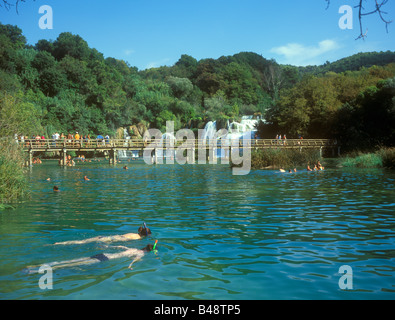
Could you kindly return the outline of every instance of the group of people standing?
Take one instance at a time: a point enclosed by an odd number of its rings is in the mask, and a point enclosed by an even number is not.
[[[282,136],[281,134],[277,134],[279,135],[276,135],[276,142],[277,140],[280,145],[283,140],[284,144],[286,143],[286,139],[287,139],[285,134]]]
[[[82,146],[82,143],[89,144],[92,139],[90,134],[84,135],[80,135],[78,131],[75,134],[71,133],[67,134],[67,136],[63,133],[59,134],[58,132],[53,133],[51,137],[52,141],[50,142],[55,146],[57,146],[57,141],[63,143],[65,142],[69,145],[78,146]],[[31,141],[34,141],[34,146],[44,146],[47,141],[45,135],[33,135],[30,137],[27,135],[21,135],[15,134],[14,137],[16,143],[20,144],[25,147],[29,146]],[[95,139],[100,143],[109,143],[110,139],[109,135],[101,136],[103,135],[98,135]]]

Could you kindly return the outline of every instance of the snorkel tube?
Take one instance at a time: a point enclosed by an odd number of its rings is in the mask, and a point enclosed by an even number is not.
[[[156,255],[157,251],[158,250],[155,250],[158,240],[156,240],[152,250]]]
[[[148,237],[148,229],[145,222],[143,222],[144,227],[146,232],[146,236]]]

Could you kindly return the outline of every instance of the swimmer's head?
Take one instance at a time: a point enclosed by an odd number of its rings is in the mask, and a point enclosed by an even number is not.
[[[153,245],[149,244],[141,250],[145,251],[143,252],[151,252],[153,249]]]
[[[138,232],[138,233],[140,237],[147,236],[151,235],[151,232],[149,228],[139,227]]]

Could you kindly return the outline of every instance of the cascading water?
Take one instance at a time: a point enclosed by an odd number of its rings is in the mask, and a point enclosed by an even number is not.
[[[218,140],[227,140],[227,144],[230,145],[232,141],[243,139],[249,140],[254,138],[257,130],[256,130],[255,126],[260,119],[255,119],[251,116],[243,116],[240,123],[235,121],[231,122],[227,121],[226,130],[227,130],[225,135],[218,135],[217,125],[216,127],[217,121],[209,121],[206,125],[204,129],[204,133],[202,136],[202,142],[208,144],[213,138]],[[218,149],[217,157],[223,157],[225,154],[221,154],[221,150]],[[220,148],[220,144],[218,142],[217,145]]]
[[[138,151],[124,150],[119,150],[117,151],[118,159],[122,159],[124,160],[126,159],[137,158],[139,157],[139,153]],[[130,140],[130,137],[126,128],[124,128],[123,131],[123,139],[125,139],[124,146],[127,146],[129,142],[128,140]]]
[[[251,139],[255,136],[256,130],[255,126],[259,120],[255,119],[252,119],[252,116],[243,116],[240,123],[235,121],[231,122],[232,123],[227,122],[227,135],[224,137],[218,137],[216,138],[235,139]],[[203,141],[214,138],[217,132],[216,121],[209,121],[206,125],[204,129],[204,133],[202,137]]]
[[[168,159],[175,159],[176,150],[174,149],[175,145],[175,140],[176,140],[175,136],[171,133],[166,132],[162,135],[160,143],[160,147],[164,149],[158,149],[158,157],[162,157]]]
[[[204,129],[204,133],[202,137],[202,140],[208,142],[207,139],[212,139],[217,131],[216,125],[216,121],[209,121],[206,125]]]

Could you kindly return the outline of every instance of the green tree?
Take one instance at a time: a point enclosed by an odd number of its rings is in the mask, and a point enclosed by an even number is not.
[[[357,149],[364,150],[372,150],[380,146],[386,146],[390,147],[395,146],[395,78],[379,81],[376,86],[371,86],[362,91],[353,101],[344,104],[337,114],[337,118],[335,130],[336,136],[341,142],[344,149],[349,150]]]
[[[88,45],[86,41],[82,39],[79,35],[74,35],[69,32],[61,33],[53,44],[54,49],[53,50],[54,57],[59,61],[63,59],[67,55],[75,58],[79,60],[88,60],[91,53]]]
[[[22,34],[22,30],[16,26],[9,25],[4,25],[0,23],[0,35],[4,35],[11,41],[13,49],[21,49],[25,47],[26,43],[26,39],[24,35]]]
[[[189,96],[192,93],[193,89],[193,85],[191,81],[189,79],[185,78],[180,78],[171,76],[166,79],[167,84],[169,85],[174,96],[178,98],[185,98]]]

